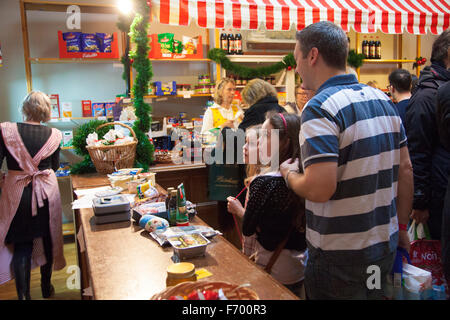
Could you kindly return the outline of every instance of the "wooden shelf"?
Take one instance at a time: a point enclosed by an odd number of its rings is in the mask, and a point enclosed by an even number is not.
[[[212,62],[212,60],[206,58],[196,59],[179,59],[167,58],[155,59],[151,58],[150,61],[154,61],[159,62],[157,61],[164,62],[175,62],[173,61],[182,62]]]
[[[285,57],[282,55],[228,55],[225,57],[229,58],[230,61],[235,62],[246,62],[265,63],[273,63],[283,61],[281,60]]]
[[[273,87],[278,88],[284,88],[287,86],[285,85],[272,85]],[[236,85],[237,90],[238,89],[244,88],[247,86],[245,85]]]
[[[30,63],[35,64],[57,64],[78,63],[87,63],[85,64],[94,63],[119,63],[120,59],[98,58],[44,58],[33,58],[29,58]]]
[[[69,146],[67,147],[61,147],[61,150],[67,150],[74,149],[74,147],[73,146]]]
[[[58,121],[66,122],[70,122],[70,120],[91,120],[104,118],[109,119],[113,119],[113,116],[101,116],[99,117],[73,117],[67,118],[69,117],[57,118],[53,118],[48,122],[60,122]]]
[[[74,223],[72,222],[68,222],[70,223],[65,223],[62,225],[63,235],[64,236],[68,236],[73,235],[75,234],[74,227]]]
[[[60,2],[46,1],[28,0],[24,0],[24,6],[26,10],[31,11],[45,11],[62,12],[66,12],[68,6],[72,5],[76,5],[80,7],[82,13],[102,13],[119,14],[119,10],[116,5],[108,4],[95,4],[75,2]]]
[[[363,59],[363,62],[366,63],[381,63],[388,64],[390,63],[394,64],[401,63],[414,63],[417,61],[415,60],[397,59]]]
[[[146,98],[160,98],[169,97],[184,98],[184,96],[182,95],[165,95],[161,96],[153,95],[147,95],[143,97]],[[212,94],[194,94],[189,97],[211,97],[214,95]]]

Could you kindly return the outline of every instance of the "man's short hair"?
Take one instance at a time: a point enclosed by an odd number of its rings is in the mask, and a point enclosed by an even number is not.
[[[392,85],[396,91],[400,92],[401,93],[408,92],[412,89],[411,88],[412,77],[409,71],[404,69],[396,69],[389,75],[389,79],[390,85]]]
[[[450,47],[450,29],[446,29],[448,30],[443,31],[441,35],[434,41],[432,48],[431,58],[431,62],[439,62],[444,63],[444,60],[449,59],[448,54],[448,50]]]
[[[330,67],[336,68],[340,70],[345,70],[347,61],[349,43],[348,45],[348,38],[341,28],[331,22],[325,21],[321,21],[310,25],[300,31],[297,31],[296,38],[300,45],[303,58],[307,58],[306,57],[313,47],[317,48],[325,63]]]

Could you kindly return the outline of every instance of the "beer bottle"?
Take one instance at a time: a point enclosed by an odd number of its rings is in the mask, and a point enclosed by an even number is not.
[[[169,204],[171,196],[171,191],[175,189],[173,187],[169,187],[167,190],[167,196],[165,202],[167,212],[169,212]]]
[[[237,33],[235,37],[235,54],[243,54],[242,47],[242,37],[240,33]]]
[[[221,49],[226,50],[224,51],[228,52],[228,45],[227,34],[225,33],[221,33],[220,40],[220,45]]]
[[[369,54],[369,49],[368,42],[367,40],[363,40],[362,45],[362,50],[363,54],[365,57],[365,59],[369,59],[370,55]]]
[[[228,42],[228,54],[230,54],[230,55],[235,53],[234,46],[235,48],[234,43],[235,40],[233,34],[228,34],[227,38]]]
[[[176,225],[177,221],[177,190],[171,190],[171,194],[169,203],[168,204],[168,212],[169,224],[172,226]]]
[[[374,59],[376,58],[375,41],[371,40],[370,39],[369,46],[369,59]]]
[[[376,59],[381,59],[381,43],[378,39],[376,42],[375,48],[376,46],[376,50],[375,50],[376,52],[375,57],[376,55]]]

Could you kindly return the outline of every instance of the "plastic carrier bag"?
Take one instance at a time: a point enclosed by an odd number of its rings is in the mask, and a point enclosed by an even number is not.
[[[413,220],[408,231],[409,237],[410,235],[411,246],[409,254],[411,259],[411,264],[421,269],[429,271],[432,275],[432,286],[441,287],[445,288],[446,295],[449,296],[448,284],[445,278],[443,266],[441,258],[441,242],[438,240],[431,240],[430,234],[426,224],[418,224]]]
[[[396,256],[391,274],[388,278],[386,292],[386,299],[403,300],[445,300],[445,289],[441,286],[432,286],[432,275],[429,271],[413,266],[407,251],[403,248],[398,247]]]

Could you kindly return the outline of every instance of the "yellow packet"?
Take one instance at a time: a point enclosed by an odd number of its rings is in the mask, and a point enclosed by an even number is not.
[[[213,275],[213,274],[204,268],[200,268],[202,269],[197,269],[195,273],[196,273],[197,277],[197,280],[201,280],[200,279],[208,277]]]

